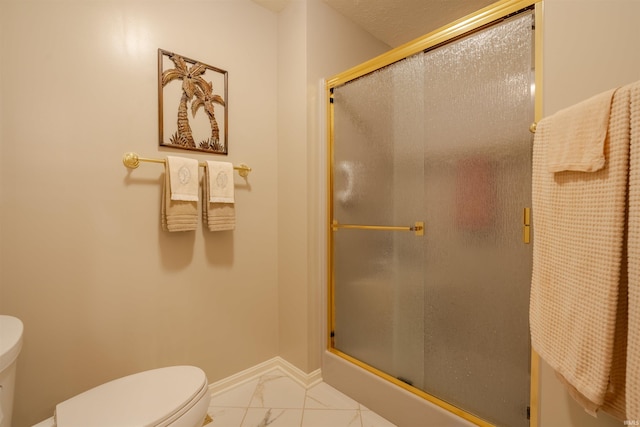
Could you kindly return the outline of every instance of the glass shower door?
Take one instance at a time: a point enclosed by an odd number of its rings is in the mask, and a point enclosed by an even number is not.
[[[393,227],[412,228],[424,220],[423,182],[424,150],[422,126],[424,105],[422,91],[416,89],[416,83],[421,87],[422,56],[416,56],[378,71],[367,78],[355,81],[334,92],[334,172],[333,217],[335,221],[333,234],[334,330],[334,347],[397,378],[412,378],[421,387],[424,356],[424,323],[416,320],[424,318],[423,243],[420,233],[410,229],[388,229]],[[347,228],[356,224],[359,228]]]
[[[526,13],[426,53],[424,61],[425,137],[425,198],[426,202],[425,267],[425,344],[424,377],[425,391],[497,425],[516,427],[528,427],[527,408],[529,404],[530,356],[528,317],[529,289],[532,257],[531,246],[523,243],[523,210],[531,204],[531,152],[532,134],[528,131],[534,116],[532,87],[533,13]]]
[[[528,10],[446,44],[409,57],[333,89],[332,199],[332,348],[469,414],[471,419],[485,420],[498,426],[528,427],[530,360],[528,305],[532,250],[523,240],[523,212],[530,205],[531,135],[528,129],[534,118],[533,85],[533,13]],[[418,232],[423,221],[424,235]]]

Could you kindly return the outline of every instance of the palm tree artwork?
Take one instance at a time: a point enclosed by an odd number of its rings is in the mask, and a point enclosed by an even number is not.
[[[160,84],[159,89],[161,119],[160,124],[160,145],[167,145],[187,149],[227,154],[226,121],[226,112],[227,72],[191,59],[159,49]],[[164,89],[173,82],[181,82],[181,88],[178,102],[176,123],[177,127],[174,133],[170,136],[168,143],[163,141],[163,97]],[[196,115],[201,108],[203,112],[203,119],[208,120],[208,128],[207,135],[199,134],[194,136],[197,132],[192,129],[193,121],[197,120]],[[224,86],[225,97],[214,93],[214,82],[207,77],[212,77]],[[223,133],[221,136],[220,124],[216,116],[216,112],[224,112]],[[166,57],[173,63],[174,68],[162,69]],[[191,112],[191,121],[189,115],[189,108]]]
[[[219,95],[213,94],[213,85],[209,82],[204,82],[204,91],[200,85],[195,90],[196,98],[192,103],[192,113],[194,117],[199,108],[203,107],[206,114],[210,122],[211,132],[211,136],[209,140],[200,142],[199,148],[206,149],[216,151],[220,151],[221,147],[220,143],[219,126],[216,119],[214,109],[214,102],[225,107],[225,102]]]

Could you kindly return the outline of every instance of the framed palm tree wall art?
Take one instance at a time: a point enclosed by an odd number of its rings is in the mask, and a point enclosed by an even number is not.
[[[228,155],[228,71],[158,48],[159,143],[163,146]]]

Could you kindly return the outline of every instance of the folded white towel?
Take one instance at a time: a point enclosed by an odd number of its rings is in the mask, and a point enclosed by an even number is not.
[[[208,186],[209,184],[209,202],[216,203],[234,203],[234,189],[233,164],[228,162],[211,161],[207,161],[207,165],[209,177]]]
[[[193,201],[171,200],[170,193],[170,184],[169,180],[168,163],[165,167],[165,172],[163,182],[161,209],[161,224],[164,231],[176,232],[179,231],[191,231],[196,230],[198,218],[197,202]]]
[[[594,172],[603,168],[605,163],[605,139],[607,135],[612,99],[616,89],[611,89],[572,106],[559,111],[553,115],[543,119],[540,123],[545,126],[549,143],[547,150],[547,167],[549,172],[573,171]]]
[[[169,171],[169,176],[171,195],[171,200],[188,201],[198,201],[198,180],[199,168],[198,160],[172,156],[167,156],[167,163]]]
[[[221,198],[224,200],[231,200],[231,202],[213,202],[212,199],[217,200],[222,199],[218,196],[214,196],[211,190],[212,184],[219,187],[225,182],[227,187],[229,183],[226,172],[228,172],[228,165],[221,174],[220,168],[213,168],[215,174],[212,178],[212,166],[220,162],[207,162],[202,185],[203,196],[202,211],[203,221],[207,226],[209,231],[222,231],[235,229],[235,205],[233,202],[233,175],[231,174],[231,197]],[[225,193],[229,193],[228,189],[223,189]],[[233,165],[227,164],[231,166],[231,173],[233,170]],[[216,181],[215,177],[219,177]]]

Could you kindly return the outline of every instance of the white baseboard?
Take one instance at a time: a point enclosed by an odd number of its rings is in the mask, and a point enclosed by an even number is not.
[[[228,377],[210,384],[209,389],[212,394],[216,394],[259,377],[271,371],[278,369],[283,371],[302,386],[308,388],[322,381],[321,369],[319,369],[307,374],[282,358],[278,356]]]

